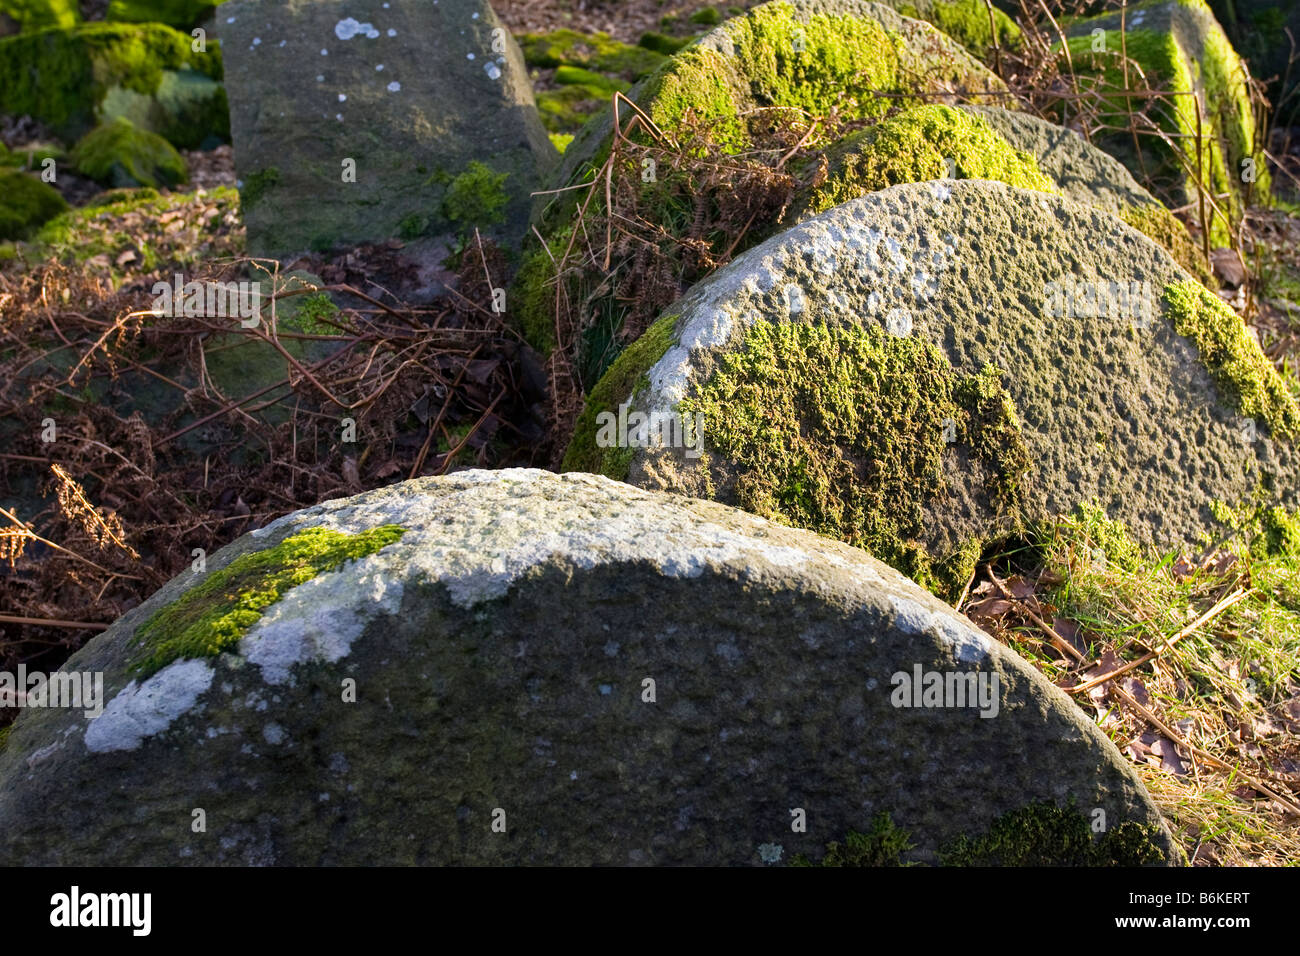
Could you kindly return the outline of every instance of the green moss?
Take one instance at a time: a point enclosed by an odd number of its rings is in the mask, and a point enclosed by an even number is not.
[[[652,72],[664,62],[665,54],[643,46],[633,46],[622,43],[601,32],[585,34],[569,29],[562,29],[543,34],[530,33],[517,37],[527,64],[534,67],[551,68],[569,65],[628,80],[636,80]]]
[[[574,134],[570,133],[565,133],[549,132],[548,136],[552,144],[560,154],[564,153],[568,146],[574,140]]]
[[[1119,214],[1122,220],[1160,245],[1185,269],[1208,287],[1218,287],[1213,274],[1202,253],[1194,244],[1185,226],[1164,205],[1154,204],[1139,206],[1125,206]]]
[[[1156,828],[1128,821],[1108,830],[1098,839],[1093,839],[1088,818],[1073,807],[1063,808],[1043,801],[1001,816],[985,834],[975,839],[962,836],[940,851],[941,866],[1138,866],[1164,863],[1165,857]]]
[[[1300,556],[1300,511],[1290,513],[1281,506],[1275,505],[1264,510],[1262,517],[1264,546],[1266,554],[1272,556]]]
[[[564,86],[556,89],[540,91],[536,97],[537,106],[545,127],[549,132],[574,134],[596,113],[608,102],[608,98],[583,86]]]
[[[993,46],[994,29],[1000,47],[1005,50],[1018,48],[1022,34],[1017,24],[1001,10],[993,8],[993,29],[990,28],[990,14],[983,0],[955,0],[948,2],[941,0],[917,0],[917,3],[897,5],[896,9],[904,15],[929,22],[977,55],[986,56]]]
[[[153,188],[123,188],[106,190],[88,199],[80,208],[84,210],[97,209],[114,206],[136,207],[160,198],[158,191]]]
[[[1123,522],[1110,519],[1096,499],[1078,504],[1073,514],[1058,521],[1043,524],[1038,528],[1039,548],[1047,553],[1058,551],[1063,540],[1091,552],[1111,565],[1130,571],[1136,570],[1141,560],[1141,549],[1133,540]]]
[[[78,173],[105,185],[117,188],[175,186],[188,180],[188,168],[184,159],[167,140],[149,131],[140,129],[122,116],[98,127],[79,141],[71,153],[72,164]]]
[[[0,0],[0,16],[6,16],[16,23],[20,32],[31,32],[50,27],[67,28],[76,26],[81,20],[79,5],[77,0]]]
[[[670,36],[654,31],[650,31],[642,34],[638,41],[638,46],[665,56],[672,56],[691,43],[693,38],[689,37],[679,38]]]
[[[280,170],[274,166],[251,173],[243,179],[240,188],[240,197],[241,209],[245,214],[259,202],[268,190],[277,185],[280,180]]]
[[[871,829],[865,833],[849,830],[843,845],[833,841],[827,845],[826,852],[821,861],[814,864],[801,854],[791,860],[791,866],[854,867],[891,867],[904,865],[901,860],[902,855],[913,848],[908,832],[895,827],[889,814],[882,812],[873,819]]]
[[[581,86],[596,95],[609,96],[616,92],[625,92],[631,87],[628,82],[578,67],[565,65],[557,68],[555,72],[555,81],[562,85]]]
[[[670,314],[662,317],[621,353],[588,396],[584,409],[576,424],[574,437],[564,457],[562,470],[603,474],[616,480],[625,480],[635,448],[601,448],[596,445],[597,419],[602,412],[617,412],[618,402],[627,401],[649,383],[645,375],[673,344],[677,315]]]
[[[691,14],[689,18],[690,22],[699,25],[714,26],[720,23],[723,18],[721,13],[715,7],[704,7]]]
[[[288,325],[306,334],[321,335],[339,335],[339,329],[325,321],[335,319],[340,310],[327,292],[322,291],[301,297],[300,302],[290,317],[286,320]]]
[[[504,186],[508,173],[495,173],[485,164],[475,160],[470,162],[462,172],[452,180],[443,199],[442,208],[444,214],[452,223],[464,227],[482,226],[504,222],[508,198]]]
[[[893,91],[898,83],[898,51],[894,41],[876,20],[817,14],[803,22],[795,18],[795,9],[788,3],[768,3],[726,23],[725,28],[735,51],[731,58],[700,46],[684,49],[650,80],[642,102],[648,104],[651,117],[663,129],[675,129],[689,113],[701,120],[717,122],[716,135],[720,144],[737,151],[746,147],[747,135],[739,115],[754,104],[801,108],[822,116],[834,109],[849,119],[879,116],[897,102],[867,91]]]
[[[52,29],[0,39],[0,113],[31,116],[55,128],[62,136],[74,140],[94,126],[99,106],[110,90],[118,86],[150,97],[158,90],[166,72],[189,68],[213,80],[220,80],[222,71],[220,52],[215,43],[209,43],[207,52],[193,52],[190,36],[159,23],[135,24],[97,22],[84,24],[73,29]]]
[[[918,338],[893,336],[874,325],[835,327],[807,324],[758,324],[748,328],[742,347],[719,355],[712,377],[681,405],[684,413],[703,413],[712,450],[739,468],[735,492],[738,505],[748,511],[818,532],[863,548],[941,595],[955,596],[973,568],[983,542],[967,541],[952,555],[930,555],[922,543],[927,503],[946,490],[944,459],[950,441],[963,444],[989,474],[991,502],[1010,513],[1029,462],[1012,403],[993,368],[965,378],[956,373],[939,347]]]
[[[107,9],[105,19],[111,21],[138,22],[160,22],[175,28],[187,31],[213,12],[221,0],[112,0]]]
[[[1219,298],[1197,283],[1181,282],[1166,287],[1163,295],[1176,331],[1193,342],[1226,402],[1241,414],[1266,423],[1273,437],[1292,440],[1300,434],[1300,409],[1287,382],[1263,353],[1258,343],[1249,333],[1242,319]]]
[[[66,211],[69,207],[60,194],[51,186],[36,177],[23,172],[8,170],[0,170],[0,239],[9,240],[27,238],[49,220]]]
[[[1014,148],[980,116],[950,106],[929,105],[913,108],[846,139],[831,155],[829,175],[823,183],[812,191],[807,201],[811,212],[822,212],[864,194],[898,184],[940,179],[949,174],[950,166],[955,178],[996,180],[1023,188],[1058,194],[1057,186],[1039,167],[1034,156]]]
[[[233,647],[266,610],[291,589],[323,573],[339,569],[345,562],[365,557],[398,540],[405,530],[395,525],[385,525],[352,535],[321,527],[311,528],[284,539],[280,544],[265,550],[242,555],[186,592],[173,603],[154,613],[137,631],[137,644],[131,666],[143,679],[176,660],[214,656]]]

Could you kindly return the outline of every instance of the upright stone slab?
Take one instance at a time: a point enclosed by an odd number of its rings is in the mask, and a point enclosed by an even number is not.
[[[933,862],[950,842],[1043,802],[1108,823],[1100,855],[1124,862],[1171,861],[1178,852],[1130,765],[1084,713],[1031,667],[910,582],[857,550],[708,502],[650,493],[594,476],[509,469],[411,481],[300,511],[238,540],[209,559],[207,573],[179,576],[68,660],[67,671],[103,671],[108,705],[96,719],[71,710],[25,710],[0,751],[0,864],[761,864],[821,857],[825,846],[887,814],[915,845],[908,858]],[[949,698],[903,694],[904,679],[942,673]],[[279,592],[271,606],[229,615],[235,595]],[[792,829],[791,807],[803,811],[807,832]],[[194,832],[194,808],[204,809],[206,831]]]
[[[217,23],[225,55],[236,163],[251,254],[279,255],[340,244],[482,230],[517,243],[525,228],[530,192],[557,157],[538,116],[520,51],[485,0],[233,0],[219,7]]]
[[[986,545],[1095,500],[1142,543],[1168,547],[1194,545],[1224,529],[1215,520],[1216,502],[1236,506],[1256,496],[1292,507],[1300,503],[1300,412],[1290,390],[1236,314],[1174,263],[1164,250],[1111,215],[1066,199],[981,179],[900,185],[845,203],[757,246],[695,286],[617,360],[591,394],[565,458],[565,469],[601,472],[640,486],[714,498],[861,545],[935,590],[956,597]]]

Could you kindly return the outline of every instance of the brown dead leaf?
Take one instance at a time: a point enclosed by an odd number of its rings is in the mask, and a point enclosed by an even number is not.
[[[968,607],[966,611],[967,616],[976,621],[991,621],[999,619],[1007,613],[1012,607],[1011,602],[998,597],[990,597]]]

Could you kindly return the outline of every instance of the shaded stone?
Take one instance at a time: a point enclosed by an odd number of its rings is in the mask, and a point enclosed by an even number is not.
[[[227,53],[233,136],[250,254],[279,255],[349,243],[480,229],[516,243],[525,229],[530,192],[557,156],[538,117],[521,54],[485,0],[330,0],[288,5],[260,0],[233,0],[218,9],[217,26]]]
[[[0,860],[7,864],[758,864],[821,856],[825,845],[887,813],[916,845],[907,857],[932,863],[950,842],[1040,801],[1140,828],[1156,862],[1178,853],[1131,765],[1079,709],[1031,667],[909,581],[857,550],[708,502],[650,493],[597,477],[511,469],[412,481],[300,511],[239,539],[210,558],[206,574],[181,574],[68,660],[66,671],[102,671],[108,705],[98,718],[67,710],[24,710],[0,753]],[[331,541],[335,547],[382,534],[338,568],[319,567],[258,612],[221,654],[157,659],[181,623],[221,604],[223,589],[260,589],[304,541]],[[990,693],[948,706],[904,706],[900,677],[918,671],[974,675]],[[806,814],[806,833],[792,829],[792,807]],[[195,808],[203,809],[206,831],[194,833]]]

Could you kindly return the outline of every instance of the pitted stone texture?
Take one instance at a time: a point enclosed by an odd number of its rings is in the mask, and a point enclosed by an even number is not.
[[[516,243],[525,228],[531,191],[557,159],[535,107],[527,71],[518,47],[485,0],[232,0],[221,7],[216,18],[223,49],[234,146],[251,254],[278,255],[338,244],[494,226],[491,222],[451,223],[441,207],[450,182],[475,159],[507,177],[504,186],[509,199],[503,236]],[[355,162],[355,182],[344,179],[344,160]]]
[[[935,559],[946,559],[970,539],[989,540],[1017,523],[1069,513],[1079,504],[1095,498],[1112,519],[1122,520],[1140,543],[1169,547],[1196,543],[1197,534],[1221,530],[1210,510],[1215,500],[1237,504],[1262,486],[1292,508],[1300,497],[1300,459],[1294,445],[1259,429],[1257,441],[1243,441],[1244,419],[1225,403],[1191,343],[1175,332],[1160,295],[1167,284],[1190,279],[1159,246],[1110,215],[1068,200],[987,181],[964,180],[900,185],[841,205],[762,243],[698,284],[666,313],[677,316],[673,345],[647,373],[648,386],[610,401],[643,412],[670,412],[709,378],[719,354],[742,346],[745,330],[754,322],[867,323],[934,342],[960,374],[976,374],[987,362],[999,368],[1019,416],[1032,465],[1018,516],[995,507],[968,458],[954,444],[945,455],[948,490],[927,505],[923,545]],[[639,486],[733,502],[738,469],[710,450],[706,420],[703,457],[689,458],[682,449],[634,448],[627,480]],[[1152,316],[1052,317],[1046,311],[1048,283],[1150,283]]]
[[[996,107],[963,107],[980,116],[1014,147],[1034,156],[1041,170],[1055,182],[1067,198],[1098,208],[1115,215],[1129,209],[1163,206],[1146,189],[1139,185],[1122,163],[1086,141],[1076,132],[1028,113],[1011,111]]]
[[[240,539],[210,559],[208,574],[303,529],[321,526],[355,532],[391,523],[408,529],[395,544],[290,591],[245,637],[237,654],[170,665],[188,672],[172,682],[195,697],[188,709],[144,707],[133,728],[139,742],[99,731],[79,713],[24,710],[0,756],[0,861],[7,863],[229,864],[446,863],[752,864],[820,849],[885,810],[914,835],[919,860],[959,833],[979,834],[1000,815],[1039,800],[1105,810],[1109,822],[1161,823],[1144,790],[1118,751],[1058,689],[946,606],[861,551],[712,503],[644,491],[594,476],[510,469],[412,481],[300,511]],[[999,677],[997,717],[962,708],[895,709],[890,676],[918,664],[927,670],[976,670]],[[68,670],[104,670],[107,695],[116,700],[129,684],[123,663],[139,624],[202,578],[187,574],[175,579],[72,657]],[[328,649],[313,640],[333,618],[341,635]],[[808,833],[791,833],[790,807],[806,809]],[[207,833],[190,832],[195,807],[206,812]],[[344,680],[356,680],[356,703],[341,701]],[[491,831],[495,810],[505,811],[506,833]],[[643,700],[647,678],[654,681],[655,702]],[[87,748],[108,738],[124,746]]]

